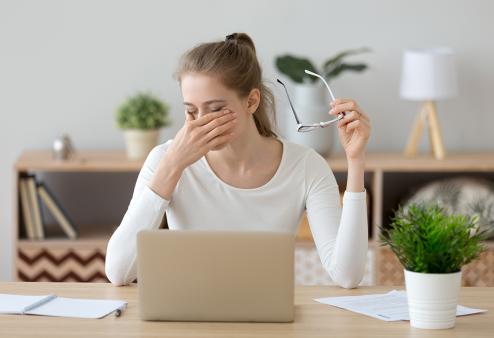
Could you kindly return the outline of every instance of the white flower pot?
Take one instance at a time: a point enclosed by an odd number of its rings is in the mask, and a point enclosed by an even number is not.
[[[328,113],[330,109],[329,102],[327,98],[327,90],[322,82],[297,84],[294,87],[293,103],[301,123],[310,124],[328,120],[332,118]],[[322,155],[328,155],[331,151],[334,134],[336,126],[334,125],[309,132],[301,133],[297,132],[297,123],[289,106],[284,118],[284,127],[286,138],[292,142],[304,145],[312,148]]]
[[[456,319],[456,312],[461,281],[461,272],[440,274],[428,273],[418,273],[405,270],[405,279],[410,320],[410,326],[423,329],[445,329],[454,327]]]
[[[126,142],[127,155],[129,159],[145,159],[151,150],[158,144],[159,138],[159,129],[144,130],[136,129],[127,129],[123,131]]]

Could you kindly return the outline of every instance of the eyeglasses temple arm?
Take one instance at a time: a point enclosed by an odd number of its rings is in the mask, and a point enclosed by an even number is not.
[[[329,92],[331,97],[332,101],[335,101],[335,97],[331,89],[325,79],[320,75],[308,70],[305,70],[305,73],[319,78],[323,81]]]
[[[288,92],[288,91],[285,85],[281,80],[277,79],[277,82],[281,84],[283,87],[287,96],[288,100],[292,110],[297,123],[298,124],[300,124],[300,121],[295,110],[289,95]]]
[[[328,121],[320,122],[319,124],[323,127],[325,127],[342,119],[345,115],[344,113],[339,113],[336,118],[333,119]]]

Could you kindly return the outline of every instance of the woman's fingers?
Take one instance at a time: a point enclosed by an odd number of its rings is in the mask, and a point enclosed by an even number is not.
[[[363,113],[359,113],[361,114],[361,118],[360,118],[365,124],[370,125],[370,121],[369,117],[365,114]]]
[[[235,113],[229,110],[226,110],[227,113],[223,115],[220,115],[220,117],[215,118],[206,124],[202,126],[201,127],[201,134],[207,134],[211,132],[213,130],[231,121],[236,121],[237,119],[237,113]],[[211,115],[212,113],[205,115]]]
[[[216,127],[208,132],[205,137],[206,143],[208,142],[212,139],[218,136],[228,132],[232,132],[235,126],[237,121],[236,118],[227,122],[220,125],[220,126]]]
[[[369,137],[371,128],[370,123],[361,119],[357,119],[349,123],[342,127],[345,128],[345,133],[350,133],[358,128],[361,133],[361,134],[366,140]]]
[[[228,110],[221,110],[223,111],[209,113],[199,117],[195,120],[193,122],[194,126],[198,126],[197,127],[205,125],[218,118],[230,113],[230,111]]]
[[[361,118],[361,114],[356,111],[348,111],[345,115],[338,123],[338,127],[344,126],[356,120],[358,120]]]
[[[349,102],[354,102],[356,101],[350,98],[336,98],[335,100],[330,102],[331,107],[332,106],[341,104]]]
[[[229,141],[230,141],[234,134],[233,132],[230,133],[222,134],[218,136],[217,136],[208,142],[207,145],[209,149],[213,149],[218,146],[228,142]]]
[[[354,120],[346,125],[345,128],[346,132],[349,132],[353,130],[362,125],[362,121],[360,120]]]
[[[343,102],[340,98],[340,101],[337,100],[333,101],[336,104],[333,104],[331,109],[329,113],[332,115],[336,115],[343,112],[354,111],[359,111],[360,109],[355,101],[352,100]]]
[[[362,118],[358,120],[362,121],[361,122],[363,126],[366,126],[370,128],[370,120]]]
[[[370,120],[368,116],[363,112],[361,110],[358,104],[354,100],[350,99],[336,99],[330,103],[331,107],[332,107],[329,113],[331,115],[337,115],[341,113],[345,113],[345,117],[338,122],[338,127],[341,127],[347,125],[352,122],[356,120],[360,120],[364,125],[370,125]]]

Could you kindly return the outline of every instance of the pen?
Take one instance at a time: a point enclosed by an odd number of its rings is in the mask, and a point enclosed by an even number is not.
[[[49,295],[30,305],[23,309],[23,314],[49,302],[57,297],[56,295],[52,294],[53,295]]]
[[[115,315],[115,317],[120,317],[122,313],[126,306],[127,305],[123,305],[123,306],[119,308],[114,311]]]

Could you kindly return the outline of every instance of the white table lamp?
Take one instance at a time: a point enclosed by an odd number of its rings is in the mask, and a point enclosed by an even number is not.
[[[448,48],[434,48],[432,49],[413,49],[405,51],[403,57],[401,84],[400,94],[402,98],[411,100],[424,101],[423,105],[417,117],[406,147],[405,152],[405,156],[414,156],[417,152],[417,146],[419,141],[425,124],[428,124],[431,145],[434,156],[438,159],[442,159],[445,155],[445,151],[438,119],[437,114],[435,101],[445,99],[456,95],[458,90],[457,77],[453,51]]]

